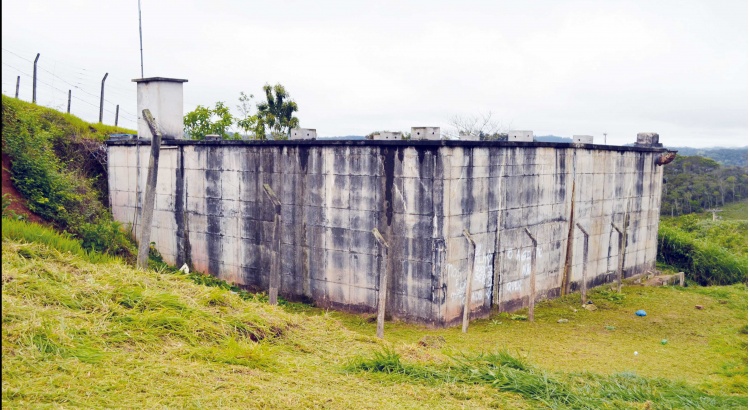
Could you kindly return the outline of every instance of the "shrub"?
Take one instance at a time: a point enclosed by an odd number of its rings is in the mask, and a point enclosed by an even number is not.
[[[725,248],[707,239],[697,239],[695,234],[672,226],[660,226],[658,236],[658,260],[672,266],[685,271],[688,278],[702,285],[723,285],[747,282],[748,263],[747,254],[743,255],[733,254]]]

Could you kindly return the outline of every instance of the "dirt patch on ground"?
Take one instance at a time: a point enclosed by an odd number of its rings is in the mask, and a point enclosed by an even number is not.
[[[16,189],[13,185],[10,174],[11,164],[11,159],[7,154],[3,153],[2,156],[2,194],[10,196],[11,203],[7,210],[26,217],[29,221],[38,223],[48,225],[42,218],[30,211],[26,205],[26,200]]]

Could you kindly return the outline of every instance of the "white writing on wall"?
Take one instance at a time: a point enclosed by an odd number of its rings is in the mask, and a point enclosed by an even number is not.
[[[491,297],[491,293],[484,291],[491,286],[493,274],[493,253],[486,253],[482,244],[478,244],[475,252],[471,299],[472,303],[482,302],[485,297],[488,301]],[[446,282],[450,282],[448,287],[453,290],[447,295],[451,300],[465,303],[466,289],[466,282],[467,272],[463,272],[458,268],[452,264],[447,264],[445,269],[446,277]],[[478,285],[480,288],[476,289]]]

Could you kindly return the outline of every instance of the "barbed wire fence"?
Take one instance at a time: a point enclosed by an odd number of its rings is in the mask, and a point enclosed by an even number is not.
[[[104,73],[96,73],[89,69],[41,57],[36,64],[37,71],[36,86],[36,103],[64,112],[68,111],[72,114],[88,122],[99,122],[100,108],[103,112],[102,123],[128,128],[133,130],[137,129],[138,116],[136,112],[136,86],[129,87],[125,84],[132,84],[131,80],[108,75],[106,83],[102,86]],[[2,48],[2,93],[8,96],[30,101],[33,93],[34,67],[34,60],[37,54],[12,49],[4,44]],[[104,97],[100,102],[103,90]]]

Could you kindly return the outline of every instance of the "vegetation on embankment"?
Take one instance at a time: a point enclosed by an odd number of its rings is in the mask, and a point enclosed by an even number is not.
[[[2,149],[11,159],[11,178],[16,189],[25,197],[27,206],[30,211],[55,225],[59,230],[68,232],[81,239],[85,249],[125,256],[131,255],[134,248],[119,224],[113,221],[108,209],[108,181],[106,171],[106,150],[102,142],[112,133],[135,133],[126,129],[100,124],[90,124],[74,116],[2,95]]]
[[[234,292],[213,278],[207,286],[194,283],[196,279],[169,269],[138,271],[116,259],[85,251],[73,239],[22,221],[3,221],[2,253],[2,405],[9,408],[51,407],[286,408],[542,408],[747,408],[747,286],[683,288],[625,286],[621,295],[603,287],[589,292],[597,311],[581,309],[579,295],[538,303],[534,323],[524,321],[522,314],[503,314],[472,322],[467,335],[458,328],[436,329],[396,322],[386,322],[385,341],[374,338],[375,326],[370,317],[327,311],[300,304],[271,307],[256,298]],[[648,317],[634,316],[636,309],[647,309]]]
[[[658,237],[658,261],[665,264],[686,272],[687,278],[703,285],[723,285],[737,283],[748,283],[748,238],[747,201],[732,204],[724,208],[722,219],[714,220],[711,213],[682,215],[674,218],[662,217]],[[733,217],[745,219],[729,219]]]
[[[747,166],[723,166],[712,159],[699,156],[687,156],[677,155],[676,159],[670,164],[664,167],[664,179],[661,208],[661,215],[678,216],[684,214],[702,212],[708,209],[726,205],[732,202],[741,201],[746,201],[748,197],[748,171]]]

